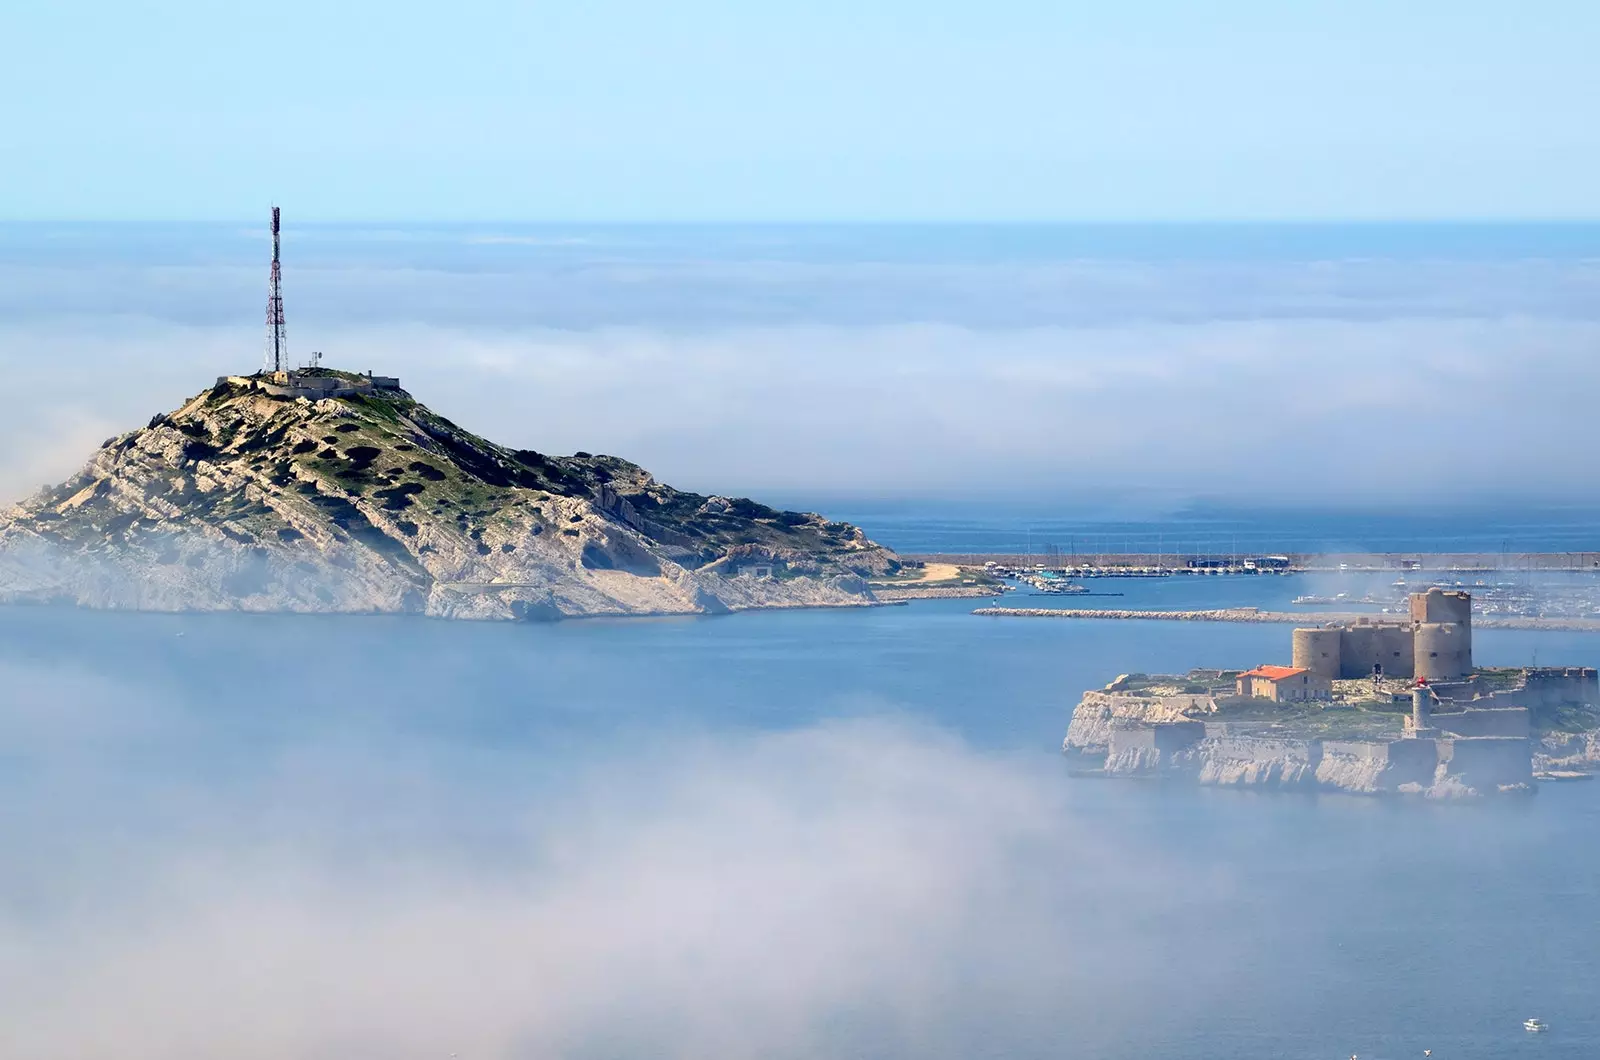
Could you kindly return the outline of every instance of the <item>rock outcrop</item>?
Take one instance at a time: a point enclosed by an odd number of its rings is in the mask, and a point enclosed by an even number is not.
[[[1144,696],[1110,690],[1115,683],[1106,690],[1086,691],[1072,715],[1064,744],[1066,750],[1079,753],[1098,754],[1108,753],[1113,734],[1117,730],[1169,723],[1180,723],[1215,711],[1215,702],[1210,696],[1188,694]]]
[[[1600,769],[1600,728],[1576,732],[1553,732],[1544,734],[1536,745],[1535,765],[1540,771],[1561,770],[1590,772]]]
[[[850,525],[736,499],[678,492],[624,459],[583,453],[561,458],[494,445],[455,426],[398,390],[313,400],[275,395],[249,380],[223,380],[170,414],[158,415],[145,427],[107,440],[79,474],[0,515],[0,600],[132,609],[416,613],[448,618],[537,619],[592,615],[690,614],[778,607],[863,605],[874,601],[865,579],[898,570],[897,558]]]
[[[1425,739],[1363,738],[1340,739],[1296,734],[1293,726],[1248,724],[1212,719],[1229,715],[1227,707],[1214,696],[1122,690],[1123,678],[1101,690],[1086,692],[1073,714],[1062,750],[1076,761],[1096,760],[1101,774],[1110,777],[1168,779],[1213,786],[1338,791],[1360,794],[1413,794],[1439,799],[1532,790],[1531,740],[1524,737],[1441,735]]]

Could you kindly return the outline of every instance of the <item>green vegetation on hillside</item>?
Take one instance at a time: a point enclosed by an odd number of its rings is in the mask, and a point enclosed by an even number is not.
[[[327,528],[335,541],[358,541],[396,564],[412,567],[418,554],[413,543],[425,526],[464,538],[480,556],[495,551],[483,538],[496,525],[579,537],[577,524],[594,512],[626,525],[677,563],[691,569],[744,556],[776,565],[775,575],[852,571],[879,576],[899,568],[892,555],[869,543],[857,528],[809,514],[781,511],[747,499],[714,498],[672,489],[625,459],[583,453],[562,457],[496,446],[427,409],[402,391],[382,391],[317,401],[274,396],[248,385],[224,381],[174,414],[154,417],[146,428],[107,441],[99,458],[75,478],[34,498],[22,517],[39,537],[81,550],[111,546],[158,523],[204,522],[239,543],[279,546],[302,539],[303,518]],[[585,564],[612,561],[602,553],[585,551]],[[356,380],[362,377],[323,368],[321,374]],[[567,499],[586,502],[564,514],[559,509]],[[129,511],[142,503],[160,516]]]

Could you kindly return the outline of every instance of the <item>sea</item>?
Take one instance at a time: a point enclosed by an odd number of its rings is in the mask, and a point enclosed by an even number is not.
[[[49,608],[0,608],[0,966],[5,1054],[83,1056],[111,1037],[144,1044],[124,1055],[177,1055],[249,1034],[249,1048],[204,1055],[625,1056],[698,1055],[1228,1057],[1590,1057],[1600,1048],[1600,918],[1594,915],[1600,784],[1549,784],[1532,796],[1461,804],[1087,780],[1070,776],[1058,750],[1077,695],[1123,672],[1248,665],[1285,657],[1286,630],[1265,626],[974,617],[974,600],[941,600],[878,608],[520,625],[382,617],[128,614]],[[1311,583],[1298,576],[1096,580],[1099,605],[1279,605]],[[1484,630],[1477,635],[1482,663],[1600,662],[1600,635]]]
[[[1600,505],[1582,495],[1566,503],[1404,505],[1274,508],[1188,501],[1160,514],[1119,515],[1005,501],[971,502],[865,501],[855,498],[795,498],[793,502],[860,525],[875,539],[903,553],[1036,555],[1040,560],[1109,554],[1244,556],[1281,553],[1471,553],[1506,557],[1509,568],[1525,553],[1587,552],[1595,547]]]

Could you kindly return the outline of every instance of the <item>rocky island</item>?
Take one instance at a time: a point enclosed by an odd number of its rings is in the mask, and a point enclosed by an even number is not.
[[[1196,670],[1184,675],[1123,674],[1101,689],[1085,692],[1073,713],[1063,747],[1082,775],[1128,778],[1161,778],[1216,785],[1455,797],[1533,790],[1534,779],[1579,779],[1600,764],[1600,674],[1586,667],[1476,668],[1472,660],[1470,595],[1436,590],[1412,594],[1410,621],[1358,621],[1294,631],[1292,666],[1263,665],[1247,670]]]
[[[569,616],[697,614],[757,608],[866,605],[876,602],[867,579],[894,578],[902,569],[896,556],[847,524],[738,499],[676,491],[625,459],[581,453],[560,457],[496,445],[463,429],[416,401],[395,379],[314,369],[228,377],[146,426],[107,440],[78,474],[0,514],[0,602],[149,610],[404,613],[471,619],[551,619]]]

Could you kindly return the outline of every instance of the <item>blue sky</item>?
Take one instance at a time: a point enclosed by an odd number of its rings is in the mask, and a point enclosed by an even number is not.
[[[301,220],[1115,220],[1600,217],[1600,136],[1591,109],[1600,87],[1591,44],[1600,37],[1600,5],[1577,2],[1220,2],[1216,3],[885,0],[877,3],[589,2],[285,3],[275,5],[76,3],[6,5],[0,87],[0,219],[252,219],[268,199],[290,204]]]

